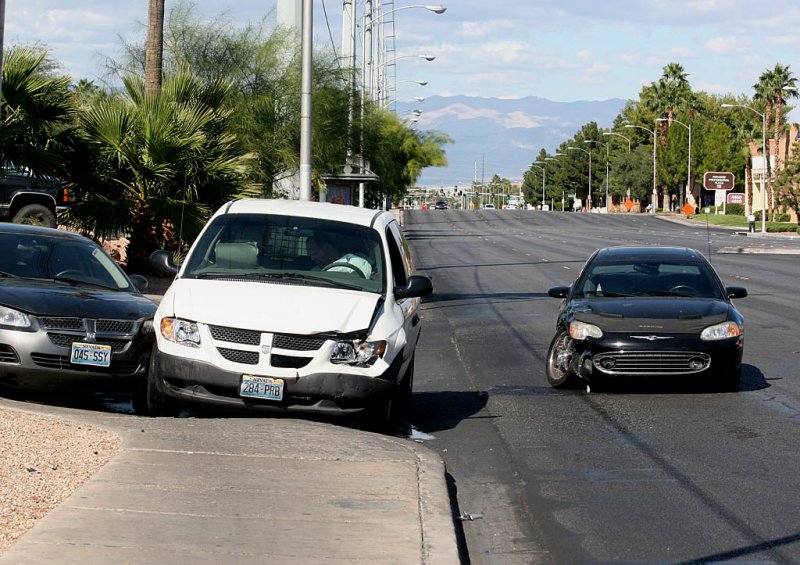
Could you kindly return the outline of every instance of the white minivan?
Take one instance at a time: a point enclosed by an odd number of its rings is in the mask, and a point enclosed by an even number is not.
[[[152,415],[170,415],[191,404],[254,411],[301,412],[333,415],[367,413],[385,424],[399,421],[409,410],[413,382],[415,349],[420,333],[420,298],[433,290],[429,278],[412,274],[411,258],[394,214],[344,205],[291,200],[242,199],[226,203],[210,218],[180,267],[173,265],[170,252],[156,251],[150,259],[157,269],[176,276],[160,303],[154,319],[157,337],[148,373],[146,411]]]

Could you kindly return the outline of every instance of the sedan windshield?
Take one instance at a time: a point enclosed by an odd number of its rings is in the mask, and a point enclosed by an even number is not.
[[[707,265],[699,262],[615,262],[613,263],[596,263],[589,266],[578,282],[575,297],[634,297],[639,296],[694,297],[718,299],[722,298],[720,286]]]
[[[0,271],[7,277],[59,280],[67,284],[86,284],[119,290],[133,291],[133,287],[128,278],[116,263],[96,245],[88,241],[80,241],[42,234],[3,233],[0,237]]]
[[[379,293],[383,291],[384,271],[385,267],[380,236],[377,231],[368,227],[322,219],[264,214],[225,214],[214,219],[194,246],[182,276],[188,278],[238,278],[260,280],[291,284],[326,286]]]

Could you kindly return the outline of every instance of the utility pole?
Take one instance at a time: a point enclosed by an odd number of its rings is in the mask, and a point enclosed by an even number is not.
[[[302,23],[302,64],[301,87],[301,136],[300,159],[300,187],[299,200],[311,201],[311,172],[312,150],[311,144],[312,122],[312,82],[313,0],[303,0]]]

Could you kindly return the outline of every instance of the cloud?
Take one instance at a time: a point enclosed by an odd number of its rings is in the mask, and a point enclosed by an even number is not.
[[[719,55],[727,55],[744,52],[747,50],[742,41],[733,36],[727,36],[725,37],[716,37],[705,42],[704,46],[706,50]]]
[[[431,123],[445,118],[452,120],[489,119],[499,124],[505,128],[514,129],[530,129],[542,127],[544,122],[557,120],[559,118],[544,116],[532,116],[520,111],[505,113],[489,108],[478,108],[461,103],[454,103],[435,111],[427,112],[423,114],[426,123]]]
[[[577,52],[576,57],[578,60],[583,61],[588,61],[592,58],[592,54],[591,50],[585,49]]]
[[[459,36],[464,39],[478,39],[488,37],[495,37],[509,30],[514,30],[518,28],[518,22],[509,20],[491,20],[487,21],[470,21],[462,22],[458,31]]]

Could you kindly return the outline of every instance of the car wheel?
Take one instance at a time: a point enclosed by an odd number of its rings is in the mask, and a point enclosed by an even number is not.
[[[412,396],[414,373],[415,357],[413,355],[403,380],[399,383],[399,387],[394,396],[391,400],[388,414],[390,428],[395,428],[408,422],[411,418],[412,402]]]
[[[13,217],[12,222],[16,223],[34,225],[55,228],[57,225],[55,214],[50,209],[43,205],[39,204],[29,204],[21,208]]]
[[[151,416],[177,416],[180,411],[175,402],[164,394],[160,389],[158,385],[159,376],[157,371],[154,353],[150,358],[149,369],[146,381],[144,393],[144,414]]]
[[[572,388],[577,384],[578,378],[572,367],[573,359],[575,352],[571,339],[565,330],[559,329],[552,341],[548,351],[546,363],[546,377],[551,387],[556,388]]]

